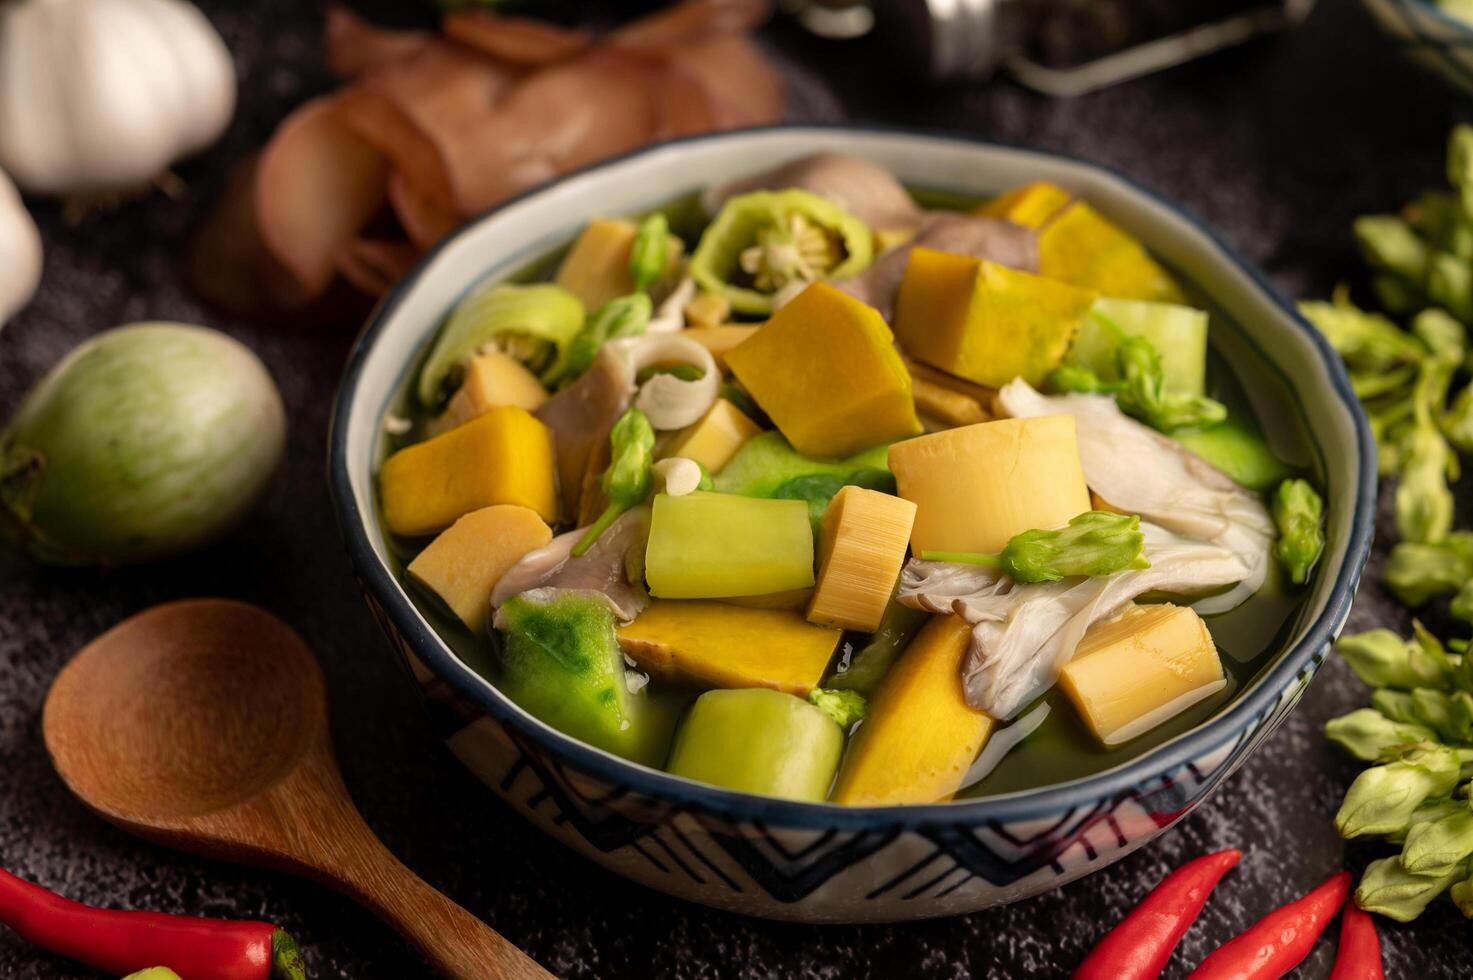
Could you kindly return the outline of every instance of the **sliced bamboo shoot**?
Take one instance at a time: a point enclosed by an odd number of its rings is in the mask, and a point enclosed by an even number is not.
[[[712,474],[718,473],[747,441],[764,431],[732,403],[724,399],[717,399],[699,421],[678,433],[662,451],[662,456],[681,456],[700,462]]]
[[[821,528],[820,571],[807,619],[812,623],[868,632],[876,631],[888,603],[905,557],[916,512],[915,503],[882,492],[846,485],[835,495],[824,515]]]
[[[1166,604],[1132,606],[1119,616],[1091,628],[1080,641],[1073,660],[1064,667],[1058,682],[1096,736],[1106,745],[1117,745],[1146,731],[1220,690],[1226,682],[1218,652],[1206,625],[1192,608]]]
[[[953,429],[894,444],[889,451],[889,464],[896,478],[899,496],[916,503],[918,509],[911,537],[912,551],[941,550],[998,553],[1012,537],[1029,529],[1058,527],[1090,508],[1072,416],[1045,416],[1031,419],[1004,419]]]
[[[430,425],[430,435],[438,435],[475,418],[496,406],[512,405],[534,413],[549,396],[540,382],[523,364],[506,354],[496,351],[487,351],[473,357],[466,371],[465,379],[448,404],[445,412]]]

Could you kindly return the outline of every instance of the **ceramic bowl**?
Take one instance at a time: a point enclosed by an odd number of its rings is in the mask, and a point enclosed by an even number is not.
[[[1473,94],[1473,23],[1451,15],[1430,0],[1363,0],[1384,31],[1393,37],[1410,57],[1465,91]]]
[[[1370,543],[1376,481],[1370,435],[1337,356],[1256,271],[1196,219],[1117,174],[1080,160],[953,137],[848,128],[782,127],[699,137],[646,150],[581,172],[505,204],[447,239],[382,302],[350,356],[336,405],[330,452],[331,481],[348,551],[373,613],[446,724],[448,748],[514,810],[572,848],[619,874],[683,898],[758,916],[811,921],[901,920],[963,913],[1032,896],[1110,864],[1163,833],[1217,789],[1294,707],[1346,619]],[[384,421],[444,314],[470,286],[487,275],[508,275],[571,239],[591,216],[640,212],[680,195],[822,149],[857,154],[886,166],[908,184],[984,196],[1031,180],[1051,180],[1078,193],[1141,239],[1241,328],[1213,331],[1214,348],[1238,371],[1275,370],[1287,396],[1257,412],[1298,414],[1328,489],[1328,548],[1289,640],[1253,682],[1208,721],[1112,770],[1046,788],[968,801],[909,807],[852,808],[769,799],[702,785],[633,764],[572,740],[536,720],[504,697],[443,640],[405,592],[400,563],[375,516],[374,471],[384,449]]]

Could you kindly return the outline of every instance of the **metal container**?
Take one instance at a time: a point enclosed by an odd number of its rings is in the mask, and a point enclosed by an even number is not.
[[[873,33],[883,38],[888,50],[914,75],[936,83],[980,81],[1003,67],[1025,85],[1054,96],[1077,95],[1169,67],[1241,42],[1253,36],[1290,27],[1306,17],[1315,0],[793,0],[788,6],[813,32],[832,37],[852,37]]]

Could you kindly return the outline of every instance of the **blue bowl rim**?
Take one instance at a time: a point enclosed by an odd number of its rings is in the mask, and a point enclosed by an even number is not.
[[[350,350],[340,382],[329,432],[329,485],[352,566],[397,630],[431,671],[500,722],[551,751],[565,764],[649,797],[732,819],[772,826],[853,831],[899,830],[1039,819],[1098,803],[1179,769],[1227,741],[1269,711],[1317,653],[1329,647],[1348,616],[1373,537],[1377,483],[1374,440],[1340,358],[1318,330],[1308,323],[1267,277],[1201,219],[1114,168],[1078,156],[953,132],[867,123],[784,123],[695,135],[648,146],[582,168],[491,207],[433,246],[376,307]],[[736,140],[755,134],[806,130],[829,131],[952,142],[1022,152],[1076,163],[1114,178],[1193,225],[1311,340],[1326,368],[1334,391],[1352,416],[1361,454],[1355,506],[1345,558],[1324,608],[1300,640],[1222,715],[1113,769],[1065,783],[991,797],[925,805],[857,807],[776,799],[702,784],[633,763],[581,743],[528,716],[452,654],[418,616],[387,569],[383,568],[367,536],[366,519],[354,501],[347,457],[347,429],[364,361],[394,310],[443,248],[499,211],[540,194],[564,181],[679,145]]]

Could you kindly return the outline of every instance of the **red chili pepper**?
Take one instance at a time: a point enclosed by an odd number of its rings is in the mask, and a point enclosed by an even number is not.
[[[0,869],[0,921],[31,943],[113,975],[124,975],[162,965],[191,980],[304,980],[305,974],[299,951],[290,936],[268,923],[206,919],[147,912],[96,909],[67,899]]]
[[[1316,940],[1344,903],[1349,890],[1351,878],[1348,872],[1342,872],[1301,898],[1267,915],[1241,934],[1218,948],[1189,976],[1188,980],[1269,980],[1281,977],[1298,965],[1310,952]]]
[[[1337,955],[1329,980],[1384,980],[1382,957],[1378,933],[1372,916],[1361,909],[1352,901],[1345,905],[1342,915],[1342,924]]]
[[[1073,976],[1077,980],[1152,980],[1160,974],[1183,935],[1199,915],[1212,890],[1220,880],[1241,858],[1240,850],[1230,849],[1203,856],[1187,863],[1163,879],[1091,952]]]

